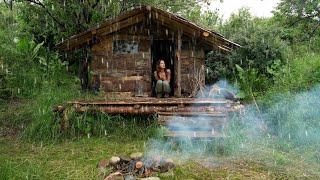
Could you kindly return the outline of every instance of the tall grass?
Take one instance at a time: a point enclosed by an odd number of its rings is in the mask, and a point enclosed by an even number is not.
[[[61,77],[59,81],[52,80],[49,82],[45,83],[39,91],[38,96],[28,102],[28,106],[23,110],[31,112],[31,121],[23,132],[22,137],[26,139],[30,139],[38,141],[57,140],[64,138],[73,138],[82,137],[118,135],[119,137],[138,138],[145,139],[153,134],[154,127],[156,126],[153,116],[147,117],[133,117],[113,116],[103,113],[76,113],[72,107],[69,107],[66,114],[69,122],[69,128],[62,132],[60,126],[61,119],[60,115],[53,112],[53,106],[65,104],[68,101],[78,99],[90,99],[98,97],[90,93],[86,93],[81,90],[79,84],[75,82],[74,77],[64,75],[60,73]]]

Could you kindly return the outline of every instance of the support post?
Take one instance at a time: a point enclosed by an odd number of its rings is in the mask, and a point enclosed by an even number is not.
[[[174,96],[177,97],[181,97],[181,55],[182,37],[182,31],[180,30],[178,30],[177,38],[176,43],[177,47],[176,48],[176,58],[174,69],[175,67],[175,81]]]

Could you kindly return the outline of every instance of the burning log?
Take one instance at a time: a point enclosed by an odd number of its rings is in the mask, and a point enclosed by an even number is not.
[[[135,164],[135,168],[137,169],[141,169],[143,166],[143,162],[139,161],[138,160]]]

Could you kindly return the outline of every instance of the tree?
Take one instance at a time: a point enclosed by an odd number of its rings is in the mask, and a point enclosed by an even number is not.
[[[279,4],[276,11],[274,13],[278,21],[282,23],[285,27],[283,34],[283,37],[289,40],[296,42],[303,40],[308,40],[316,35],[320,35],[320,0],[282,0]]]

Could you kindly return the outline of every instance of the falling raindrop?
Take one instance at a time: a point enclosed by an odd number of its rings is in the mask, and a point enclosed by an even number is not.
[[[307,138],[308,136],[308,131],[306,129],[305,134]]]
[[[36,85],[37,81],[36,77],[35,79],[34,77],[34,87]]]
[[[45,21],[46,21],[45,26],[47,29],[48,25],[48,20],[46,15],[45,17]]]
[[[101,63],[104,64],[104,58],[102,57],[101,59]]]

